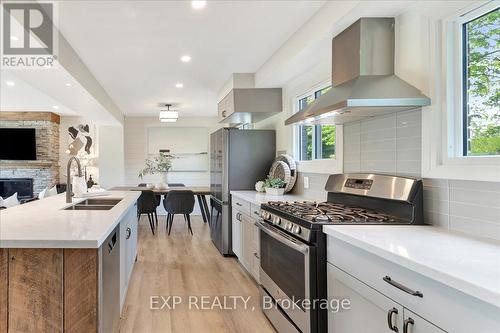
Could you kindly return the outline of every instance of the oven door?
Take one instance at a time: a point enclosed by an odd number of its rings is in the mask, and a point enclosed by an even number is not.
[[[311,313],[309,309],[302,307],[302,300],[310,300],[310,268],[311,259],[315,254],[315,248],[296,239],[264,221],[260,220],[257,224],[260,230],[260,281],[263,287],[272,297],[279,306],[300,330],[305,333],[310,332],[311,328]]]

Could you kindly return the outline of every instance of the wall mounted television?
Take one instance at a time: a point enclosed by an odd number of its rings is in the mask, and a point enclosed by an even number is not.
[[[33,128],[0,128],[0,160],[36,160],[36,130]]]

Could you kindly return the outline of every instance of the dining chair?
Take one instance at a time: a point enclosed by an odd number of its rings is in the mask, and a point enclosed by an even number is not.
[[[137,202],[138,216],[138,220],[143,214],[147,214],[151,230],[154,236],[155,232],[155,221],[158,226],[158,219],[156,210],[157,206],[157,197],[152,190],[143,190]]]
[[[193,212],[195,200],[193,191],[189,190],[171,190],[165,197],[163,201],[164,207],[168,214],[167,217],[167,223],[166,228],[168,228],[168,235],[170,235],[171,230],[173,223],[174,218],[176,214],[182,214],[187,222],[189,232],[193,235],[191,224],[190,214]]]
[[[156,195],[157,205],[157,207],[159,207],[161,203],[161,200],[162,196],[160,195]],[[147,187],[147,183],[141,183],[137,185],[139,186],[137,187]],[[156,228],[158,225],[158,221],[156,218]]]

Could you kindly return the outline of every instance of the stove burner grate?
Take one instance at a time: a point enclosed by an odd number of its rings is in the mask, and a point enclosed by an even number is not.
[[[397,223],[399,222],[396,218],[378,211],[366,209],[361,207],[347,206],[342,204],[326,202],[320,202],[322,203],[301,201],[294,202],[272,201],[267,204],[277,210],[278,210],[292,215],[310,222],[323,223],[376,223],[385,224]]]

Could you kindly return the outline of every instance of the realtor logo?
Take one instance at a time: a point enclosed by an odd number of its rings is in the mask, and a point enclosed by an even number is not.
[[[55,11],[55,4],[46,2],[3,2],[2,7],[1,24],[3,32],[1,38],[2,49],[1,58],[1,63],[3,68],[53,68],[56,62],[57,33],[54,27]]]

